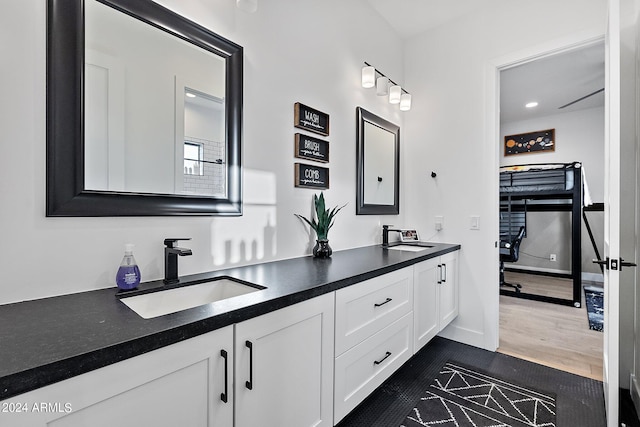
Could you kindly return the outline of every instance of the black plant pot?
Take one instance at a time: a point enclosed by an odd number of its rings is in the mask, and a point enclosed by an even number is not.
[[[332,255],[332,250],[330,246],[329,245],[328,240],[316,240],[316,244],[313,249],[313,253],[314,257],[319,258],[328,258]]]

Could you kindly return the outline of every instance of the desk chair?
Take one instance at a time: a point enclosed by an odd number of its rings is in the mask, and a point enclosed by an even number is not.
[[[501,240],[500,245],[500,286],[509,287],[514,288],[515,292],[519,293],[522,287],[520,284],[513,284],[504,281],[504,262],[517,262],[519,258],[519,247],[525,233],[525,227],[521,226],[515,238],[510,241],[505,241]]]

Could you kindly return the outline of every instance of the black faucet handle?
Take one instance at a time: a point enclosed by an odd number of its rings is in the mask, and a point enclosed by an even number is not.
[[[176,247],[175,244],[177,241],[187,240],[191,240],[191,238],[167,238],[165,239],[164,240],[164,245],[169,248],[174,248]]]
[[[388,229],[389,227],[393,227],[393,226],[392,224],[388,224],[386,225],[382,225],[383,229]]]

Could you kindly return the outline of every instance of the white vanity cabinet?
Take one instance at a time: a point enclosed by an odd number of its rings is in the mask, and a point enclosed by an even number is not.
[[[407,267],[336,291],[336,347],[334,391],[334,423],[337,423],[411,357],[413,344],[413,267]]]
[[[0,425],[19,427],[25,426],[84,427],[193,426],[232,426],[233,419],[233,325],[205,334],[74,377],[0,402]]]
[[[332,395],[333,391],[334,317],[334,293],[330,293],[236,324],[236,336],[235,340],[236,362],[235,427],[260,426],[271,427],[292,426],[333,426]]]
[[[424,261],[414,265],[414,352],[418,351],[451,322],[458,314],[458,295],[459,291],[458,278],[458,250],[438,257]]]

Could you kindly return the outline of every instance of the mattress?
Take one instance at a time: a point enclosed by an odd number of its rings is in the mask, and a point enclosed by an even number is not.
[[[505,166],[500,169],[500,192],[507,193],[538,192],[555,191],[571,191],[574,187],[574,173],[577,169],[572,162],[571,164],[547,164],[525,165]]]

